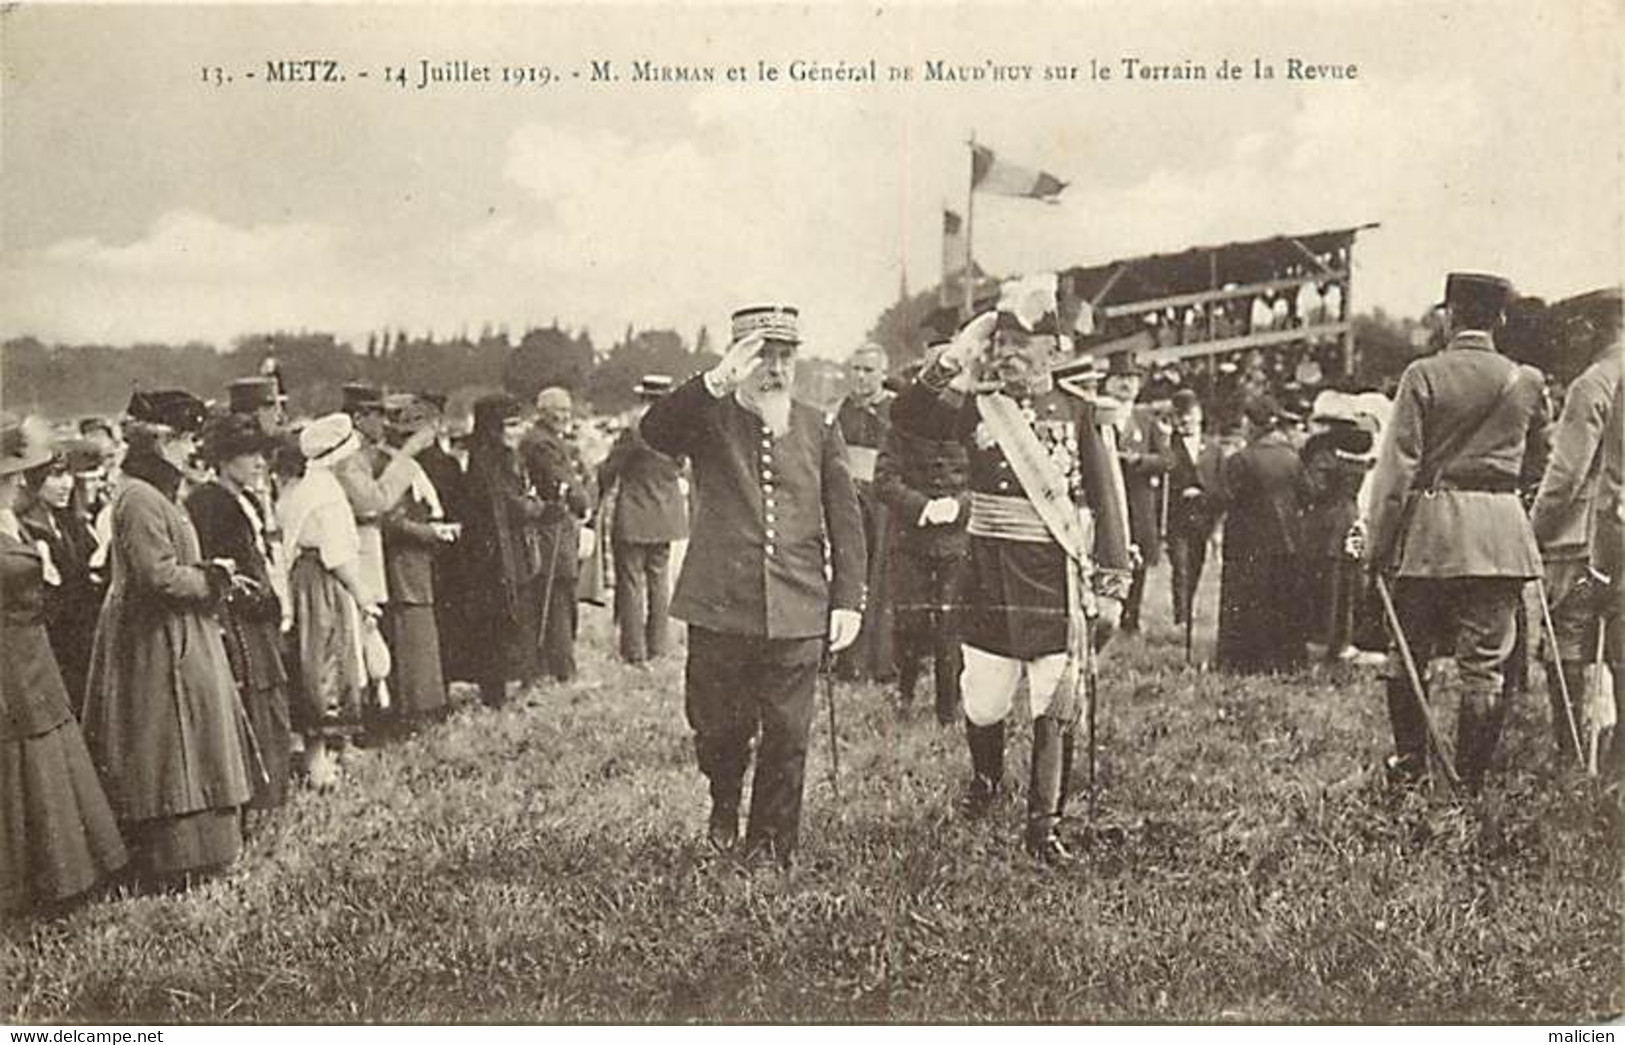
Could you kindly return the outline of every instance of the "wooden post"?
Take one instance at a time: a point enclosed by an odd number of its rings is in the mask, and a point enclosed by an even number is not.
[[[970,171],[968,182],[965,228],[965,256],[963,310],[962,323],[970,321],[974,313],[975,297],[975,272],[973,256],[973,237],[976,149],[974,129],[969,139],[970,155]]]
[[[1344,376],[1351,376],[1355,373],[1357,364],[1357,354],[1351,304],[1352,276],[1352,251],[1355,237],[1351,234],[1347,245],[1344,250],[1344,257],[1342,267],[1344,274],[1340,304],[1341,314],[1339,318],[1349,320],[1349,324],[1343,335]]]

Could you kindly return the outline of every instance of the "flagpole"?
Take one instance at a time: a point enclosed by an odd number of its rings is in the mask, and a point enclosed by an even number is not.
[[[973,238],[976,144],[973,129],[969,140],[970,154],[970,174],[968,182],[965,231],[964,305],[962,322],[967,322],[974,315],[975,273],[973,255]]]

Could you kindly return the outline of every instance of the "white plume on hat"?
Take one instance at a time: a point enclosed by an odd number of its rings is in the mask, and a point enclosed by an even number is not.
[[[1001,285],[997,311],[1014,316],[1027,330],[1032,331],[1047,317],[1058,312],[1058,275],[1051,271],[1031,274],[1008,281]]]

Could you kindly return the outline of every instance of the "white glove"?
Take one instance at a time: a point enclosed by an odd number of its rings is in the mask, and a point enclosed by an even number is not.
[[[831,615],[829,630],[830,652],[839,652],[852,645],[858,637],[861,627],[862,617],[857,611],[848,609],[834,609]]]
[[[1362,561],[1366,558],[1367,546],[1367,528],[1364,520],[1356,520],[1351,526],[1344,539],[1343,551],[1345,556],[1353,560]]]
[[[733,343],[716,366],[706,373],[703,380],[707,388],[714,397],[720,398],[735,390],[760,364],[759,352],[766,340],[761,334],[752,334]]]
[[[975,364],[987,350],[991,342],[992,333],[997,321],[997,314],[991,311],[982,313],[968,322],[954,337],[938,358],[938,362],[946,369],[956,374],[949,386],[959,391],[970,391],[977,377]]]
[[[950,497],[938,497],[928,501],[923,510],[917,523],[918,527],[930,524],[951,524],[957,519],[960,507],[957,499]]]

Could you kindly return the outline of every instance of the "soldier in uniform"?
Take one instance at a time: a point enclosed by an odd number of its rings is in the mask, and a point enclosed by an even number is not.
[[[1575,347],[1590,363],[1570,385],[1552,438],[1551,455],[1533,505],[1531,523],[1541,548],[1558,652],[1547,666],[1553,729],[1561,764],[1573,764],[1575,753],[1569,725],[1571,715],[1580,739],[1586,737],[1585,703],[1578,698],[1587,692],[1587,667],[1612,670],[1616,705],[1625,697],[1625,643],[1620,634],[1625,579],[1621,575],[1621,559],[1625,554],[1625,503],[1621,490],[1621,460],[1625,445],[1621,408],[1625,352],[1620,339],[1621,297],[1618,287],[1588,296],[1570,334]],[[1625,748],[1617,725],[1607,760],[1610,777],[1617,779],[1625,761]],[[1573,706],[1565,711],[1562,703],[1564,682]]]
[[[1145,373],[1127,351],[1111,355],[1103,383],[1106,395],[1116,400],[1123,408],[1116,411],[1118,455],[1124,477],[1132,541],[1138,553],[1134,558],[1132,583],[1123,606],[1121,627],[1124,633],[1138,633],[1147,569],[1160,561],[1164,482],[1169,466],[1168,439],[1146,408],[1136,407]]]
[[[841,658],[837,668],[843,678],[889,680],[895,672],[891,612],[884,581],[887,571],[887,506],[875,493],[876,464],[891,422],[890,409],[894,394],[884,387],[887,368],[885,349],[871,342],[855,350],[846,366],[852,390],[841,403],[836,417],[848,450],[849,464],[862,513],[868,560],[868,582],[863,624],[859,639]]]
[[[1107,405],[1057,388],[1051,375],[1059,345],[1054,276],[1007,285],[997,311],[974,318],[894,406],[894,423],[906,431],[934,440],[959,439],[968,449],[970,562],[962,687],[973,773],[966,809],[974,816],[987,812],[1000,792],[1004,769],[1005,719],[1025,675],[1034,722],[1025,848],[1046,863],[1070,858],[1057,830],[1066,801],[1074,728],[1086,695],[1093,615],[1104,628],[1113,625],[1130,582],[1127,511]],[[983,367],[990,367],[994,381],[981,380]]]
[[[1543,375],[1498,354],[1492,334],[1504,316],[1511,285],[1499,276],[1455,272],[1447,279],[1445,303],[1450,339],[1440,353],[1414,361],[1403,371],[1373,479],[1369,530],[1374,568],[1396,577],[1393,594],[1399,625],[1420,668],[1433,656],[1454,656],[1460,693],[1456,743],[1456,772],[1470,789],[1480,786],[1498,740],[1503,666],[1514,642],[1514,613],[1524,583],[1541,575],[1541,560],[1534,535],[1517,493],[1527,454],[1542,455],[1546,417]],[[1424,713],[1399,656],[1393,656],[1386,693],[1397,753],[1389,762],[1391,779],[1403,783],[1418,781],[1427,769]]]
[[[671,609],[689,624],[685,706],[701,771],[709,780],[712,805],[707,837],[718,850],[730,850],[736,841],[743,777],[759,732],[744,856],[751,862],[767,856],[788,867],[798,839],[805,762],[817,674],[825,645],[837,653],[857,638],[865,567],[862,523],[839,428],[815,410],[790,398],[799,335],[797,310],[786,305],[743,309],[733,315],[733,343],[718,366],[651,405],[641,422],[642,436],[654,450],[692,462],[693,533]]]
[[[929,658],[933,665],[936,716],[944,726],[961,720],[960,676],[963,662],[959,643],[969,540],[966,530],[969,500],[967,485],[968,460],[964,445],[957,440],[935,441],[894,426],[890,427],[877,463],[875,493],[891,516],[892,586],[889,596],[895,611],[897,668],[901,703],[910,706],[922,663]],[[933,355],[947,347],[946,340],[928,350]]]
[[[599,470],[600,490],[616,489],[611,530],[615,570],[615,614],[619,631],[619,650],[624,661],[635,664],[665,655],[670,643],[668,568],[672,543],[687,535],[687,513],[680,481],[682,463],[647,446],[636,422],[621,432]],[[644,375],[634,391],[649,404],[670,392],[674,384],[667,374]]]

